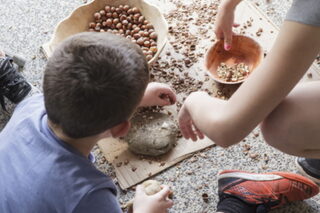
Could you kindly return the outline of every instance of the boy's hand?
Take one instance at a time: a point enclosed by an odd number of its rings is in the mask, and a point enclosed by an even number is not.
[[[144,94],[144,96],[141,101],[139,106],[141,107],[154,106],[160,106],[171,105],[175,103],[176,101],[176,96],[172,89],[167,85],[162,83],[152,82],[153,83],[149,83]]]
[[[134,199],[133,208],[133,213],[166,213],[168,208],[170,208],[173,206],[173,202],[168,197],[171,192],[168,186],[163,185],[161,191],[153,195],[149,195],[149,196],[145,194],[144,189],[142,185],[138,185],[136,189],[136,194]]]
[[[240,25],[234,23],[234,12],[236,5],[242,0],[226,0],[221,3],[221,4],[218,11],[217,17],[215,23],[215,33],[218,40],[224,39],[224,49],[226,50],[231,50],[233,32],[231,27],[236,27]]]
[[[193,96],[203,96],[201,95],[207,96],[207,94],[203,92],[196,92],[194,93],[193,93],[187,98],[185,102],[181,108],[179,112],[178,119],[179,124],[181,132],[184,137],[184,138],[189,139],[191,138],[194,142],[195,141],[199,138],[199,139],[203,139],[204,138],[204,134],[197,128],[193,121],[188,109],[188,103],[192,95]]]

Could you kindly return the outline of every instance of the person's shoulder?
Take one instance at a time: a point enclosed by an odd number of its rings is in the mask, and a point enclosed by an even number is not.
[[[14,113],[23,109],[27,110],[29,109],[31,110],[36,108],[43,107],[44,105],[44,99],[43,94],[38,94],[34,95],[25,99],[16,106]]]

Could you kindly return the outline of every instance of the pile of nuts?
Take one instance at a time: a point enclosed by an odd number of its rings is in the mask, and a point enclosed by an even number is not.
[[[157,34],[154,29],[153,25],[147,21],[140,11],[137,7],[132,7],[132,8],[128,5],[120,5],[117,7],[107,5],[104,9],[98,12],[94,13],[94,22],[89,22],[89,31],[96,32],[108,32],[123,36],[124,37],[131,40],[134,43],[138,44],[141,48],[148,61],[151,60],[158,50],[156,40],[157,42]]]
[[[236,64],[232,66],[229,66],[224,63],[222,63],[218,66],[217,71],[218,77],[223,80],[227,82],[237,82],[243,80],[249,75],[250,71],[249,72],[249,67],[243,63]]]

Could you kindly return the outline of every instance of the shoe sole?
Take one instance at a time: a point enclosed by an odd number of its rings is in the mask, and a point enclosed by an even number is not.
[[[269,181],[273,180],[282,179],[283,177],[278,175],[268,174],[257,174],[242,172],[230,172],[226,173],[220,174],[219,173],[218,180],[225,178],[239,178],[247,180],[258,181]]]
[[[258,174],[248,172],[244,172],[235,170],[236,171],[232,170],[230,171],[226,171],[219,175],[218,180],[225,178],[241,178],[246,180],[259,181],[270,181],[285,178],[291,180],[302,182],[309,185],[316,186],[314,182],[311,178],[309,179],[306,177],[299,175],[286,172],[274,172],[270,173]]]
[[[304,176],[308,178],[314,182],[318,185],[320,185],[320,180],[311,176],[305,172],[301,165],[298,163],[298,158],[296,158],[295,161],[296,166],[299,173]]]

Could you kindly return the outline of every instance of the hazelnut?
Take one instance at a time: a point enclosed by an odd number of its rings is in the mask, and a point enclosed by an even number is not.
[[[100,16],[105,16],[106,13],[105,10],[101,10],[99,13],[102,15]]]
[[[150,47],[150,41],[147,40],[146,42],[145,40],[143,45],[146,47]]]
[[[149,23],[150,24],[146,24],[146,28],[149,29],[153,29],[153,25]]]
[[[105,30],[104,29],[100,29],[100,32],[105,32]]]
[[[137,33],[132,36],[136,39],[139,39],[141,36]]]
[[[94,14],[94,18],[97,20],[101,18],[101,14],[97,12],[97,13]]]
[[[153,32],[151,33],[149,34],[151,35],[149,35],[151,39],[155,39],[153,40],[157,39],[157,33]]]
[[[128,9],[127,13],[129,14],[133,14],[133,13],[132,9]]]
[[[123,11],[119,8],[116,8],[115,12],[119,14]]]
[[[111,18],[112,17],[112,13],[111,12],[107,12],[106,15],[107,18]]]
[[[128,5],[124,5],[123,8],[124,11],[128,11],[130,8],[130,6]]]
[[[134,14],[133,18],[135,19],[133,20],[138,20],[140,18],[140,14],[136,13],[138,14]]]
[[[140,11],[137,7],[133,7],[132,10],[133,14],[134,12],[135,14],[140,12]]]
[[[103,21],[102,24],[103,27],[106,27],[107,26],[106,21]]]
[[[100,29],[100,26],[96,26],[95,29],[95,31],[100,31],[101,27]]]
[[[152,55],[152,57],[154,53],[150,50],[148,50],[147,53],[147,55]]]
[[[116,28],[119,29],[123,28],[122,27],[122,25],[123,24],[120,23],[116,24]]]
[[[142,45],[144,45],[144,39],[143,38],[139,38],[137,41],[137,44]]]
[[[126,30],[125,33],[126,35],[130,35],[131,34],[131,31],[130,30]],[[131,37],[132,36],[130,36],[130,37]]]
[[[144,31],[139,31],[140,36],[143,37],[144,35]]]
[[[124,30],[123,29],[119,29],[119,33],[122,35],[124,35]]]
[[[112,33],[112,30],[110,29],[108,29],[107,32]]]
[[[152,47],[156,47],[157,45],[157,43],[153,41],[152,40],[151,45]]]
[[[120,21],[127,20],[127,16],[125,15],[121,15],[120,17]]]
[[[106,26],[111,27],[112,23],[113,23],[112,19],[107,19],[106,22]]]
[[[132,37],[129,35],[126,36],[127,39],[131,39]]]
[[[111,7],[110,10],[112,13],[115,12],[115,7]]]
[[[134,39],[131,40],[131,41],[136,44],[138,42]]]
[[[129,22],[127,20],[123,20],[122,23],[123,25],[127,26]]]
[[[132,29],[132,23],[128,23],[127,27],[128,29]]]
[[[110,11],[110,6],[106,5],[108,6],[105,6],[105,10],[108,14]]]
[[[115,25],[119,23],[120,22],[118,18],[114,18],[116,19],[113,19],[113,24],[115,24]]]
[[[115,29],[111,31],[113,32],[111,33],[118,34],[118,30]]]
[[[95,28],[96,24],[94,22],[90,22],[89,24],[89,28]]]
[[[134,34],[135,33],[139,33],[140,32],[140,28],[138,27],[137,27],[133,29]]]
[[[128,15],[130,16],[127,16],[127,20],[130,24],[131,23],[133,18],[132,19],[132,15]]]
[[[146,60],[149,61],[154,57],[151,55],[146,55]]]
[[[146,25],[141,25],[141,29],[145,30],[146,29]]]
[[[144,20],[143,24],[146,25],[150,23],[146,20]]]
[[[140,23],[143,23],[145,19],[144,16],[140,16],[138,20]]]
[[[150,52],[151,50],[154,54],[155,53],[158,51],[157,48],[158,47],[152,46],[150,48]]]
[[[118,13],[114,12],[112,14],[113,19],[114,18],[118,18]]]
[[[96,26],[97,27],[101,27],[102,24],[101,23],[97,23]]]
[[[91,29],[90,27],[89,32],[94,32],[95,31],[92,27]]]
[[[122,10],[123,10],[124,5],[123,7],[123,5],[119,5],[118,8]]]
[[[143,34],[144,37],[148,37],[149,36],[149,32],[144,31]]]

